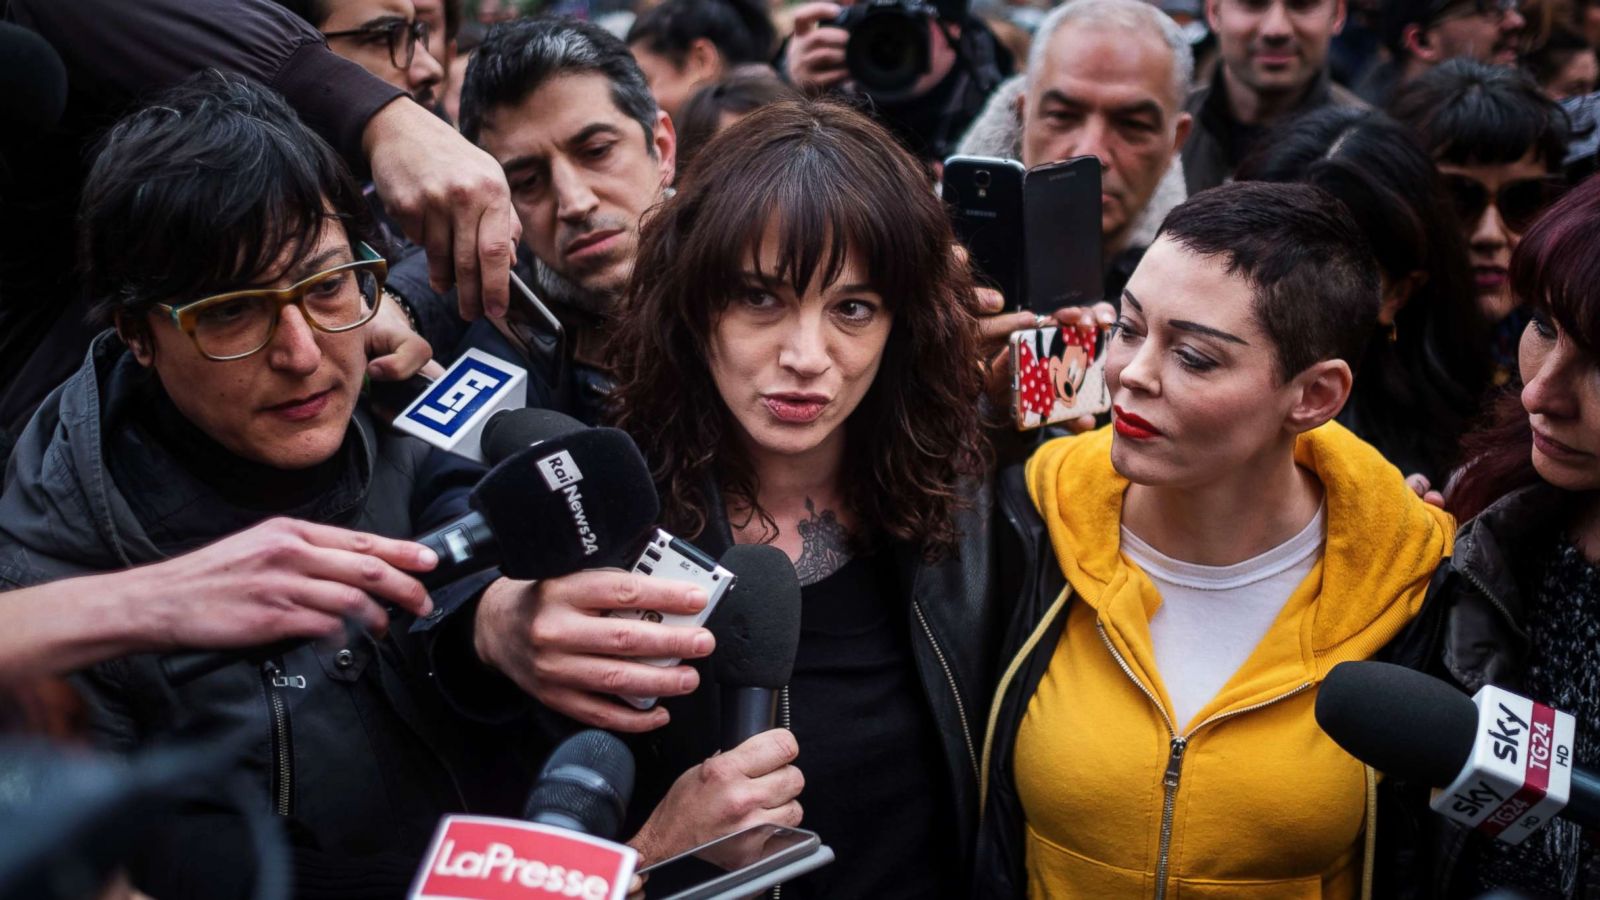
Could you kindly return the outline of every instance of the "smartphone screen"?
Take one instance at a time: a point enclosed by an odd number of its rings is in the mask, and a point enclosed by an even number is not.
[[[1004,297],[1006,310],[1024,309],[1026,291],[1023,234],[1024,170],[1020,163],[1006,159],[956,156],[946,160],[942,184],[942,196],[949,209],[956,235],[969,252],[980,284],[998,290]]]
[[[667,895],[665,890],[681,890],[727,876],[731,873],[747,871],[753,874],[770,870],[811,853],[821,843],[814,832],[766,824],[753,826],[640,870],[639,874],[649,874],[645,892],[652,897]]]
[[[1026,308],[1043,315],[1064,307],[1089,305],[1104,299],[1101,248],[1101,166],[1098,158],[1087,156],[1035,167],[1027,172],[1024,183],[1024,240],[1026,247]]]

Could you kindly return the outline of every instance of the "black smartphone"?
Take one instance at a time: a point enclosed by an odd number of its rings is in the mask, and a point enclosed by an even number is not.
[[[1035,167],[1026,172],[1023,189],[1023,225],[1026,254],[1026,309],[1046,315],[1062,307],[1091,305],[1104,299],[1101,251],[1101,164],[1095,156],[1085,156]]]
[[[1018,161],[996,158],[954,156],[945,161],[941,194],[950,211],[956,235],[969,253],[980,283],[1002,293],[1007,311],[1025,309],[1027,284],[1024,250],[1024,168]]]
[[[645,885],[646,897],[668,900],[708,900],[712,898],[748,896],[784,879],[792,878],[832,861],[832,853],[822,846],[817,833],[802,829],[762,824],[728,835],[639,870],[638,874],[648,876]],[[652,883],[671,885],[670,892],[652,892]]]

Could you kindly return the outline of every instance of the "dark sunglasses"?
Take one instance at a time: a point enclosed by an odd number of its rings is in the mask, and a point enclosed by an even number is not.
[[[1445,174],[1443,180],[1460,220],[1469,228],[1477,222],[1492,201],[1505,225],[1518,234],[1523,233],[1547,207],[1559,198],[1564,188],[1559,179],[1552,177],[1517,180],[1502,185],[1492,196],[1485,185],[1473,178],[1456,174]]]
[[[425,47],[430,33],[428,24],[420,20],[409,22],[401,18],[361,28],[323,33],[325,38],[353,38],[374,42],[386,42],[392,63],[401,70],[409,68],[414,58],[416,45],[421,42]]]

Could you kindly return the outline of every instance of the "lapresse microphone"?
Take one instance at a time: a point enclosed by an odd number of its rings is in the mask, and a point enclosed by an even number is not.
[[[565,897],[580,900],[622,900],[629,886],[639,856],[634,849],[614,842],[633,789],[634,763],[631,752],[615,737],[601,730],[579,732],[561,743],[546,762],[525,806],[523,821],[459,814],[445,816],[407,896],[412,900],[505,900],[524,897]]]
[[[611,840],[618,836],[633,789],[635,776],[634,758],[626,745],[608,732],[592,729],[574,734],[558,745],[543,767],[526,804],[523,817],[526,821],[558,827]]]
[[[501,412],[487,423],[481,439],[486,457],[495,464],[468,496],[472,511],[416,539],[439,553],[440,565],[420,578],[430,589],[498,564],[507,577],[526,580],[556,577],[584,569],[627,565],[660,511],[648,466],[630,437],[617,429],[585,427],[574,419],[549,410],[519,409]]]
[[[1487,836],[1515,845],[1556,815],[1588,828],[1600,827],[1600,778],[1573,765],[1574,717],[1492,685],[1486,686],[1470,699],[1449,684],[1408,668],[1379,662],[1348,662],[1335,666],[1321,686],[1314,711],[1319,725],[1342,748],[1378,771],[1435,787],[1430,805],[1436,811]]]
[[[791,680],[800,633],[801,589],[794,567],[784,552],[770,545],[738,545],[729,549],[719,563],[736,576],[736,580],[707,624],[717,640],[711,663],[722,693],[721,749],[729,751],[749,738],[775,726],[778,693]]]

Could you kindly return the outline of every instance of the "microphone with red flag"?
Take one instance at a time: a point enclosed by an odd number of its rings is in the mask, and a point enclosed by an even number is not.
[[[576,733],[558,746],[546,763],[531,794],[522,821],[466,815],[444,817],[409,895],[410,900],[519,900],[563,897],[581,900],[624,900],[639,858],[633,848],[614,842],[633,789],[634,764],[631,752],[618,738],[597,729]]]

